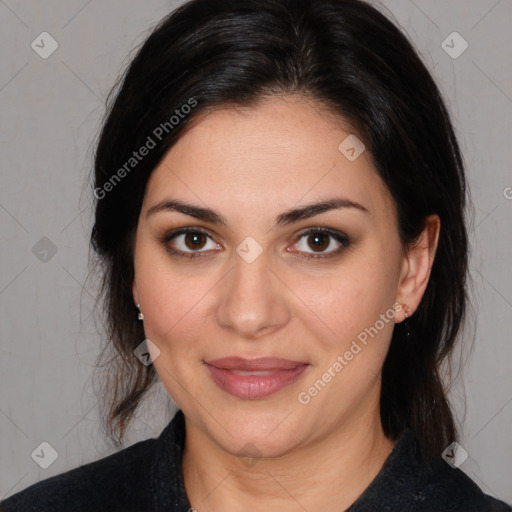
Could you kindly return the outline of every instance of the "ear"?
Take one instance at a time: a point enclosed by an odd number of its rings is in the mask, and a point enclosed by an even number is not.
[[[135,305],[139,304],[138,293],[136,283],[134,278],[132,285],[132,292],[133,298],[135,302]]]
[[[418,307],[420,303],[428,283],[437,248],[441,226],[441,223],[438,215],[429,215],[425,221],[425,227],[417,242],[405,254],[403,260],[397,296],[397,301],[404,306],[396,310],[395,322],[402,322],[406,318],[404,307],[408,306],[410,309],[409,316],[411,316]]]

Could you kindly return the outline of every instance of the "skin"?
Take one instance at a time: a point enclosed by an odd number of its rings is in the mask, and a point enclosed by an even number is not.
[[[187,496],[197,511],[343,510],[353,503],[378,473],[395,444],[383,434],[379,412],[382,367],[395,323],[405,319],[403,307],[318,394],[306,404],[299,403],[298,394],[309,389],[350,347],[353,340],[396,303],[407,304],[413,315],[426,289],[441,227],[437,216],[429,217],[419,245],[405,252],[398,235],[395,204],[366,151],[351,162],[337,148],[352,131],[319,105],[296,95],[267,99],[250,108],[226,108],[198,117],[153,172],[148,183],[136,233],[134,297],[144,315],[145,334],[161,351],[153,364],[164,386],[185,414],[187,433],[182,465]],[[236,398],[215,385],[202,361],[235,355],[248,358],[271,356],[309,363],[308,369],[295,382],[263,399]],[[343,197],[363,205],[369,212],[350,207],[331,210],[286,226],[272,227],[276,217],[284,211],[332,197]],[[202,256],[191,259],[169,253],[162,236],[184,226],[202,227],[211,237],[200,237]],[[172,210],[147,214],[155,205],[172,198],[214,210],[226,218],[227,226],[215,225]],[[351,243],[335,256],[307,260],[311,254],[331,254],[342,245],[330,236],[319,250],[303,230],[324,227],[346,233]],[[249,264],[235,250],[248,235],[256,240],[263,252]],[[197,252],[189,236],[179,235],[166,244],[189,253]]]

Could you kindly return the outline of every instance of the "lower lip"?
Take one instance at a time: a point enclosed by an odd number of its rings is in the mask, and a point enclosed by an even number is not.
[[[215,382],[220,388],[234,396],[246,399],[255,399],[264,398],[277,392],[297,379],[306,369],[309,365],[302,365],[292,369],[280,370],[276,370],[264,375],[249,375],[245,376],[234,373],[234,371],[220,368],[206,364],[211,376]]]

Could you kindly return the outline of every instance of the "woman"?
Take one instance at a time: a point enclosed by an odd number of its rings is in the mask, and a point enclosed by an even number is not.
[[[89,511],[347,510],[495,511],[512,510],[508,505],[486,495],[451,461],[457,459],[456,430],[439,369],[453,349],[465,315],[468,245],[464,220],[466,185],[460,150],[439,91],[409,42],[392,23],[368,4],[354,0],[192,0],[163,20],[137,53],[119,87],[100,136],[95,163],[96,216],[91,241],[102,263],[113,374],[109,378],[109,429],[121,439],[142,396],[159,379],[180,409],[158,439],[142,441],[109,457],[35,484],[2,503],[2,511]]]

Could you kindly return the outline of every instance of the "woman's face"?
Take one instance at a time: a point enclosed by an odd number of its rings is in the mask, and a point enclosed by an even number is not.
[[[218,110],[199,119],[169,151],[148,182],[136,236],[134,296],[144,314],[145,334],[161,351],[153,363],[162,382],[192,426],[229,453],[236,454],[244,450],[265,456],[278,456],[319,441],[332,434],[356,428],[378,414],[381,367],[387,351],[395,321],[404,319],[401,312],[393,319],[393,307],[404,295],[409,267],[398,237],[396,212],[389,193],[376,172],[367,153],[359,149],[325,112],[298,97],[268,99],[254,108]],[[310,208],[327,200],[339,204],[332,209]],[[188,214],[182,212],[173,201],[189,205]],[[172,235],[183,228],[190,228],[189,233]]]

